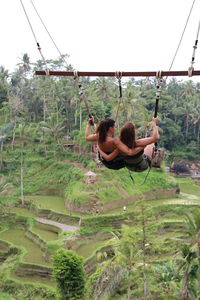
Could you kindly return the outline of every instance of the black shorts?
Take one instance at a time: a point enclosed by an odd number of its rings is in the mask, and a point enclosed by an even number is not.
[[[103,165],[110,169],[117,170],[118,170],[125,167],[125,163],[123,157],[119,155],[120,156],[118,156],[114,159],[110,161],[106,161],[104,158],[100,157],[100,161],[101,161]]]

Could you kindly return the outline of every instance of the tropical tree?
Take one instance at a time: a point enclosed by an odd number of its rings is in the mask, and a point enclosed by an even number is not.
[[[3,150],[4,142],[7,140],[9,132],[13,129],[13,122],[9,122],[11,123],[8,123],[3,127],[0,129],[0,154],[1,152],[0,161],[0,170],[3,166]]]
[[[181,256],[180,260],[176,261],[179,266],[177,273],[181,272],[183,277],[182,282],[182,286],[180,294],[180,299],[182,300],[186,300],[191,298],[189,296],[192,291],[192,282],[195,277],[196,273],[195,262],[196,257],[196,253],[186,244],[185,244],[181,246]]]
[[[123,225],[121,235],[118,233],[113,233],[113,238],[109,241],[109,245],[112,249],[112,254],[104,255],[103,258],[106,258],[97,269],[95,273],[89,278],[89,284],[90,298],[94,300],[104,299],[106,297],[113,297],[111,296],[118,287],[120,283],[125,277],[128,282],[127,293],[127,299],[129,300],[131,296],[130,294],[131,280],[131,275],[136,270],[137,254],[138,250],[137,239],[137,231],[133,230],[133,228],[125,225]]]
[[[64,248],[60,248],[55,252],[53,259],[53,278],[56,280],[58,291],[61,297],[60,300],[82,300],[84,295],[84,277],[83,262],[83,258],[78,255],[73,251],[65,250]]]
[[[0,108],[2,107],[2,103],[8,101],[8,88],[9,86],[7,81],[8,77],[9,77],[8,72],[3,66],[0,66]]]
[[[190,245],[191,245],[193,249],[195,249],[198,261],[198,290],[200,295],[200,209],[196,209],[186,215],[186,224],[185,222],[186,228],[186,232],[189,238]]]

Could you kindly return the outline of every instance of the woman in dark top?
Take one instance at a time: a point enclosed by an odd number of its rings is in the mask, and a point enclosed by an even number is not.
[[[101,151],[106,155],[113,155],[113,158],[109,158],[107,161],[104,157],[100,157],[100,159],[104,165],[108,168],[117,170],[122,168],[125,167],[124,158],[124,157],[120,152],[115,143],[115,137],[114,139],[115,129],[115,121],[109,118],[108,119],[102,120],[100,121],[94,134],[90,134],[91,124],[93,124],[93,120],[89,119],[87,126],[86,125],[85,137],[87,141],[96,142],[98,143],[99,151]],[[127,146],[122,144],[121,147],[122,151],[127,155],[132,155],[137,153],[142,150],[142,147],[136,147],[133,149],[131,149]]]
[[[124,156],[124,161],[125,165],[129,170],[134,171],[140,172],[146,170],[150,165],[153,153],[154,144],[159,138],[158,125],[157,127],[158,118],[152,118],[153,128],[153,132],[151,137],[144,138],[140,139],[136,139],[136,132],[134,124],[131,122],[127,122],[121,130],[119,138],[114,138],[114,143],[117,148]],[[104,152],[100,149],[100,153],[106,161],[113,160],[116,155],[114,151],[109,155]],[[127,156],[127,152],[124,151],[124,146],[127,146],[131,150],[136,149],[140,149],[140,151],[137,151],[137,154],[133,153],[132,155]]]

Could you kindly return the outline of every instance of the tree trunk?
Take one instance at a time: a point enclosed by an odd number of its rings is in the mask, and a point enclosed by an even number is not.
[[[198,278],[197,277],[198,280],[198,289],[197,296],[198,294],[198,299],[200,299],[200,232],[198,235],[198,276],[197,274]]]
[[[130,279],[128,279],[128,283],[127,294],[127,300],[130,300]],[[128,278],[130,275],[130,269],[129,271]]]
[[[45,123],[46,119],[46,96],[44,93],[43,106],[43,120]]]
[[[57,124],[58,126],[59,120],[59,111],[58,102],[56,102],[56,112]]]
[[[183,287],[181,291],[180,300],[187,300],[188,298],[188,273],[187,271],[184,277]]]
[[[199,143],[200,137],[200,120],[199,123],[197,135],[197,140]]]
[[[82,126],[82,108],[80,104],[80,128],[79,126],[80,130],[81,132]]]
[[[143,280],[144,296],[144,300],[147,300],[148,296],[147,279],[146,261],[146,223],[144,211],[144,207],[142,207],[142,225],[143,239],[142,243],[143,257]]]
[[[2,140],[0,148],[1,150],[0,165],[0,171],[2,169],[3,165],[3,142]]]
[[[24,168],[23,163],[23,147],[21,150],[21,157],[20,161],[21,165],[21,204],[24,205],[24,171],[23,166]]]
[[[16,119],[14,119],[14,126],[13,131],[12,144],[12,151],[13,149],[15,140],[16,128]]]
[[[189,117],[190,116],[186,115],[186,130],[185,128],[186,140],[187,140],[189,128]]]

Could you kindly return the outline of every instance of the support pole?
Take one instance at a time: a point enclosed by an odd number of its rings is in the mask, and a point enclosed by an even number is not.
[[[121,76],[124,77],[156,77],[157,71],[146,71],[142,72],[121,72]],[[108,77],[116,77],[116,72],[93,72],[87,71],[89,72],[78,72],[78,76],[80,77],[81,76]],[[188,70],[186,71],[162,71],[162,76],[173,76],[171,77],[178,76],[188,76]],[[74,77],[74,71],[53,71],[49,70],[49,74],[47,75],[54,76],[69,76]],[[36,70],[35,75],[46,75],[46,71],[42,70],[41,71],[37,71]],[[192,72],[192,76],[199,76],[200,74],[200,70],[195,70]]]

